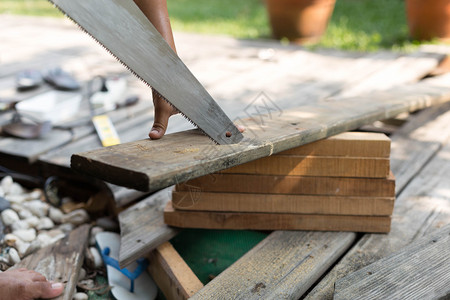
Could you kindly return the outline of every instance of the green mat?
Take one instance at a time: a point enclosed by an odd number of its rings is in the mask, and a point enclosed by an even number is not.
[[[269,234],[265,232],[236,230],[216,230],[194,229],[185,229],[170,241],[174,247],[204,285],[218,275],[251,249]]]

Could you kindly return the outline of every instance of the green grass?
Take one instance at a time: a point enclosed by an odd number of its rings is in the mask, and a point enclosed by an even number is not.
[[[168,0],[168,7],[171,20],[174,30],[195,32],[213,34],[221,34],[228,35],[239,38],[253,38],[268,37],[270,33],[270,29],[268,24],[265,7],[262,0]]]
[[[408,34],[408,29],[406,17],[404,0],[337,0],[334,12],[330,21],[326,32],[318,46],[331,48],[337,48],[345,50],[368,51],[375,51],[380,49],[403,50],[407,50],[415,46],[417,42],[410,41]]]
[[[409,40],[405,13],[404,0],[338,0],[327,30],[321,41],[311,47],[331,48],[356,51],[375,51],[383,49],[406,51],[414,48],[420,43]],[[169,12],[174,30],[211,34],[227,35],[238,38],[270,38],[270,28],[265,7],[264,0],[168,0]],[[46,16],[62,16],[47,0],[0,0],[0,13]]]
[[[11,14],[30,15],[39,16],[43,16],[60,17],[63,15],[56,9],[55,9],[51,3],[45,0],[0,0],[0,13]]]

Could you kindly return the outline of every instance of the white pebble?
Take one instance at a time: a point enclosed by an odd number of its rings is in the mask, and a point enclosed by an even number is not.
[[[84,293],[80,292],[76,293],[73,297],[73,300],[88,300],[88,295]]]
[[[43,232],[41,233],[39,233],[36,240],[38,240],[42,248],[47,246],[51,244],[52,239],[47,233]]]
[[[9,195],[22,195],[24,193],[24,189],[17,183],[13,182],[8,192]]]
[[[52,219],[54,223],[61,224],[62,222],[62,220],[64,216],[64,213],[59,209],[51,206],[49,210],[49,215],[50,219]]]
[[[23,241],[28,242],[29,242],[33,241],[36,237],[36,230],[33,228],[29,228],[31,229],[24,229],[13,231],[13,234]]]
[[[10,248],[8,253],[9,255],[9,261],[13,266],[21,261],[21,259],[16,249],[14,248]]]
[[[46,217],[42,217],[44,218],[41,218],[39,223],[36,227],[37,231],[38,230],[46,229],[45,230],[51,229],[55,226],[53,222],[50,218]]]
[[[11,247],[15,245],[16,241],[20,239],[16,236],[10,233],[4,236],[4,241],[8,246],[12,246]]]
[[[90,255],[91,253],[90,257],[92,260],[92,266],[95,268],[99,268],[103,265],[103,261],[100,253],[96,247],[89,247],[88,251],[89,251]]]
[[[62,223],[70,223],[76,226],[79,225],[83,224],[88,222],[90,218],[86,210],[82,209],[77,209],[63,216],[62,221]]]
[[[79,273],[78,280],[79,281],[83,280],[85,278],[87,274],[86,270],[83,268],[81,268]]]
[[[22,219],[27,219],[34,216],[33,215],[28,209],[22,208],[24,209],[19,210],[18,213],[19,217]]]
[[[19,240],[17,240],[15,244],[15,248],[16,248],[20,257],[23,258],[26,254],[27,253],[29,248],[30,248],[31,243],[26,242]]]
[[[0,197],[4,197],[5,195],[5,193],[2,187],[0,185]]]
[[[43,194],[42,190],[38,189],[36,189],[34,190],[28,194],[29,200],[41,199]]]
[[[15,203],[20,204],[26,201],[27,199],[26,195],[22,194],[9,194],[5,196],[5,200],[6,199],[11,203]]]
[[[93,226],[90,232],[89,245],[91,246],[95,246],[96,242],[95,238],[98,233],[104,231],[104,229],[98,226]]]
[[[50,205],[47,203],[43,202],[40,200],[31,200],[33,201],[25,202],[23,205],[31,211],[34,215],[38,217],[42,217],[47,216]]]
[[[19,213],[21,210],[25,209],[21,204],[15,203],[11,203],[11,210],[12,208],[15,212]]]
[[[36,239],[30,243],[30,246],[25,253],[25,257],[26,256],[33,253],[34,252],[39,249],[40,249],[41,245],[40,241]]]
[[[29,223],[25,220],[19,220],[11,225],[12,232],[13,231],[21,230],[25,229],[29,229],[30,227]]]
[[[11,187],[13,183],[13,180],[11,176],[5,176],[0,182],[0,186],[1,186],[4,193],[4,194],[8,194]]]
[[[61,230],[55,229],[54,230],[48,231],[43,231],[38,234],[37,239],[40,243],[41,247],[44,247],[52,244],[56,242],[65,237],[65,235]]]
[[[40,221],[41,220],[37,217],[33,215],[32,216],[28,218],[25,220],[29,225],[31,227],[35,228],[39,225]]]
[[[59,224],[58,229],[59,229],[63,232],[66,233],[66,234],[71,232],[75,227],[73,224],[69,223],[65,223],[60,225]]]
[[[7,209],[1,212],[1,216],[3,223],[5,226],[9,226],[13,224],[15,222],[19,221],[19,217],[17,213],[13,210],[11,209]]]

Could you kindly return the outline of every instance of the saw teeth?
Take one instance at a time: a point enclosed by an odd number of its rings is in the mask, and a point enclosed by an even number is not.
[[[120,63],[137,78],[154,91],[163,99],[173,107],[186,119],[192,124],[197,127],[197,129],[215,143],[215,144],[220,145],[220,144],[204,132],[198,125],[185,115],[174,105],[169,101],[155,89],[153,89],[149,83],[136,73],[123,62],[113,53],[101,43],[91,34],[67,14],[67,13],[51,0],[47,0],[77,26],[85,33],[89,36],[98,44],[117,60]]]

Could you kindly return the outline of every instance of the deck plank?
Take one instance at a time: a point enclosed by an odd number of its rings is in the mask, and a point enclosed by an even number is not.
[[[60,241],[39,250],[35,253],[28,256],[19,263],[14,266],[14,268],[26,268],[40,273],[46,276],[47,280],[57,282],[65,282],[65,290],[62,295],[53,299],[68,300],[72,300],[78,280],[78,274],[83,264],[85,247],[87,247],[90,227],[90,225],[82,225],[73,231]]]
[[[168,226],[164,223],[163,216],[163,210],[167,202],[170,198],[171,189],[169,188],[160,191],[135,204],[119,214],[119,221],[121,229],[121,246],[119,254],[119,262],[121,266],[126,266],[140,257],[144,256],[164,242],[175,236],[178,230]]]
[[[446,226],[430,236],[425,237],[413,242],[409,245],[401,250],[393,254],[340,279],[336,283],[334,300],[353,299],[441,299],[447,298],[450,294],[450,242],[450,226]]]
[[[330,266],[340,255],[344,253],[348,246],[354,239],[357,234],[351,233],[309,232],[300,231],[275,231],[227,269],[220,274],[190,299],[221,299],[225,297],[231,299],[298,299]]]

